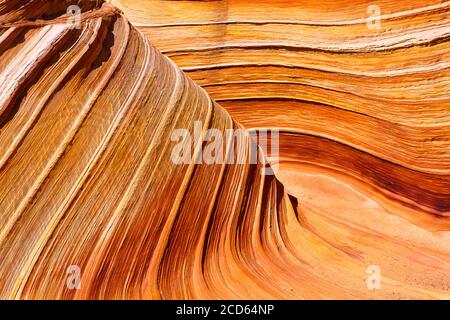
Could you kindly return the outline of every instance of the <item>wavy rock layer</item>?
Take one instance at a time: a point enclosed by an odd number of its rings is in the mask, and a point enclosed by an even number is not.
[[[241,127],[199,87],[184,75],[169,59],[162,55],[114,8],[106,4],[87,13],[79,30],[66,23],[62,24],[64,12],[55,11],[56,18],[44,20],[28,15],[28,6],[34,9],[41,1],[31,1],[26,4],[21,15],[1,7],[2,20],[8,23],[2,30],[0,56],[2,92],[0,146],[0,222],[0,297],[5,298],[96,298],[115,298],[244,297],[250,289],[255,296],[284,295],[281,288],[275,289],[268,283],[261,285],[264,276],[271,272],[270,255],[275,249],[264,250],[259,230],[266,230],[279,219],[292,220],[296,218],[290,200],[274,177],[261,175],[262,165],[241,161],[239,165],[217,164],[212,165],[174,164],[171,155],[176,143],[169,138],[175,128],[185,128],[195,132],[194,123],[199,120],[203,125],[194,144],[193,160],[199,152],[207,128],[226,130]],[[247,146],[254,143],[247,131],[241,130],[242,145],[224,144],[224,151],[247,160]],[[69,266],[76,266],[82,271],[79,291],[67,285]],[[263,258],[256,260],[240,255],[246,247]],[[281,247],[282,240],[267,232],[269,240]],[[57,10],[49,2],[44,11]],[[282,276],[279,281],[286,285],[290,279]],[[217,281],[216,274],[222,274],[223,280]],[[240,285],[247,278],[248,285]],[[262,269],[259,263],[267,263]]]
[[[450,298],[450,212],[448,62],[448,2],[379,1],[384,16],[380,30],[367,30],[365,17],[368,1],[334,1],[320,6],[289,1],[111,1],[125,12],[101,1],[0,1],[0,298],[62,298],[66,299],[137,298],[167,299],[186,298]],[[260,174],[263,164],[174,164],[170,157],[176,142],[170,140],[173,129],[186,128],[194,135],[196,120],[204,125],[194,142],[193,160],[198,155],[206,129],[255,128],[280,128],[280,159],[268,154],[273,166],[280,168],[277,178]],[[382,289],[369,290],[366,284],[369,265],[378,265],[382,275]],[[227,154],[239,154],[248,161],[247,146],[256,144],[246,131],[240,131],[244,144],[237,150],[227,144],[222,147]],[[68,266],[78,266],[81,271],[80,289],[75,291],[66,285]],[[81,6],[80,30],[68,24],[66,10],[71,3]],[[228,111],[224,110],[172,62],[177,64]],[[129,16],[143,33],[132,27],[124,16]]]
[[[278,175],[290,194],[296,195],[299,205],[300,228],[293,243],[309,266],[308,270],[329,280],[329,291],[314,283],[302,282],[312,297],[359,297],[388,298],[449,297],[450,203],[450,102],[449,98],[450,28],[450,1],[323,1],[319,2],[282,0],[266,1],[247,0],[209,1],[137,1],[113,0],[163,53],[168,56],[199,84],[238,121],[248,128],[277,128],[281,130],[280,157],[272,161],[280,167]],[[370,264],[379,267],[383,276],[382,289],[369,291],[364,287],[365,270]],[[379,28],[373,25],[374,4],[381,14]],[[299,243],[296,237],[308,237],[311,243]]]

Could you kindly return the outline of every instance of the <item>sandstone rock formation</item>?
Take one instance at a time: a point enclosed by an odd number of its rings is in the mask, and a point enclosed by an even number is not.
[[[381,0],[376,3],[381,12],[380,25],[368,25],[368,0],[347,0],[314,2],[286,0],[170,1],[148,0],[82,1],[0,0],[0,297],[12,299],[48,298],[59,299],[219,299],[223,298],[330,299],[450,298],[450,175],[449,22],[450,2]],[[223,153],[243,158],[237,163],[174,163],[170,157],[177,142],[170,139],[174,129],[183,128],[194,134],[192,159],[201,154],[207,129],[245,129],[238,131],[243,144],[223,144]],[[264,163],[250,164],[249,146],[256,146],[258,133],[266,128],[280,130],[279,154],[259,149],[277,170],[277,175],[261,175]],[[80,284],[75,288],[68,286],[68,270],[72,265],[80,269]],[[369,288],[367,281],[373,266],[381,273],[381,288]],[[66,9],[78,5],[81,14],[74,18]],[[203,125],[200,135],[194,135],[196,122]]]

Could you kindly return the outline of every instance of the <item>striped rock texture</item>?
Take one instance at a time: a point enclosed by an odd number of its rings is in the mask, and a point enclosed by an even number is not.
[[[450,289],[450,2],[409,0],[402,1],[326,0],[320,2],[285,0],[172,1],[144,0],[82,1],[0,0],[0,299],[267,299],[412,299],[450,299]],[[237,129],[240,144],[223,143],[222,152],[237,161],[233,163],[173,163],[171,156],[177,144],[170,136],[180,127],[193,134],[191,160],[197,159],[208,138],[207,129]],[[278,155],[256,148],[258,133],[265,128],[281,130]],[[249,146],[271,162],[277,176],[260,174],[265,163],[251,163]],[[376,7],[381,11],[380,25],[367,19]],[[373,269],[379,274],[380,286],[370,287]],[[77,4],[81,14],[74,18],[66,9]],[[71,286],[73,266],[80,274],[76,287]]]

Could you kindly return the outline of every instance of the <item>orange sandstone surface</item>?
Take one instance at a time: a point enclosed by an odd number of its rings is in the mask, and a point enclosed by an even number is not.
[[[341,0],[307,1],[282,0],[174,1],[146,0],[80,1],[0,0],[0,299],[450,299],[450,1]],[[212,163],[199,161],[211,131],[223,134],[234,128],[240,144],[222,143],[220,152],[235,161]],[[193,136],[188,162],[173,163],[173,151],[180,143],[170,138],[181,127]],[[273,140],[260,134],[265,130],[279,130],[279,152],[262,148]],[[261,174],[267,166],[260,161],[253,163],[251,149],[268,160],[276,175]],[[69,282],[74,265],[80,276],[75,289]],[[67,7],[79,8],[79,15],[73,17]],[[369,18],[378,10],[377,20]]]

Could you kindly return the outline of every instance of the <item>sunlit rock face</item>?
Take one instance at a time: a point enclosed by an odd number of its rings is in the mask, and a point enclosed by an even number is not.
[[[282,0],[174,1],[143,0],[123,1],[0,1],[0,298],[105,299],[413,299],[450,299],[450,42],[450,1],[306,1]],[[222,134],[234,128],[241,144],[221,144],[222,153],[236,161],[209,164],[195,159],[201,158],[210,128]],[[172,135],[179,128],[191,135],[189,161],[175,164],[172,153],[179,144]],[[264,137],[255,137],[265,129],[279,129],[279,153],[262,148]],[[252,163],[249,149],[257,149],[261,159],[267,156],[276,175],[263,175],[264,163]]]

